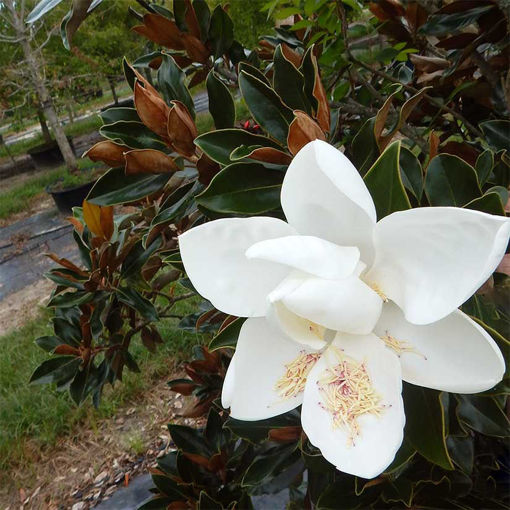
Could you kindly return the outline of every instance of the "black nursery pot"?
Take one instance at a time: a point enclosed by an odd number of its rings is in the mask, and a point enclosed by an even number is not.
[[[84,200],[96,182],[95,180],[79,186],[58,191],[53,191],[49,188],[45,189],[52,197],[59,211],[64,214],[68,214],[72,213],[72,208],[74,207],[81,206]]]
[[[58,166],[64,163],[64,160],[56,141],[52,141],[51,143],[45,143],[32,148],[27,151],[37,169],[44,169],[50,167]],[[70,144],[73,152],[75,152],[72,139],[68,138]]]

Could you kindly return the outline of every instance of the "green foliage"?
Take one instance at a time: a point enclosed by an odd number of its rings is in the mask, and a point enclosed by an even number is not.
[[[202,1],[173,3],[173,11],[156,4],[143,4],[148,13],[137,30],[163,50],[140,57],[135,68],[125,63],[126,79],[132,88],[137,80],[145,95],[134,110],[115,110],[103,114],[105,143],[89,155],[114,166],[96,184],[82,210],[75,210],[75,236],[83,261],[82,267],[54,257],[60,266],[48,275],[58,286],[49,304],[56,308],[53,333],[38,339],[41,347],[55,354],[36,371],[33,379],[69,383],[70,397],[80,403],[91,395],[97,406],[104,387],[121,379],[124,367],[136,373],[140,368],[132,343],[137,332],[146,351],[155,352],[162,339],[159,319],[172,314],[177,301],[197,293],[185,275],[176,236],[213,218],[261,215],[281,217],[280,188],[290,161],[305,144],[318,138],[344,150],[358,168],[374,200],[378,218],[412,207],[447,206],[465,207],[503,215],[510,172],[506,137],[508,104],[497,85],[488,99],[486,86],[496,74],[498,84],[509,70],[493,66],[492,55],[502,56],[505,34],[493,24],[504,17],[496,3],[466,10],[463,1],[450,2],[441,10],[426,11],[419,3],[373,2],[365,10],[359,1],[310,0],[266,2],[265,11],[279,17],[301,15],[294,25],[277,27],[273,35],[265,36],[259,52],[248,51],[234,38],[233,13],[216,5],[210,12]],[[508,420],[504,413],[508,391],[508,379],[482,395],[454,395],[404,384],[403,397],[407,420],[404,440],[391,465],[372,482],[336,471],[302,433],[300,408],[268,420],[247,422],[232,419],[216,399],[243,320],[218,311],[208,301],[201,301],[194,312],[181,317],[180,329],[214,335],[209,348],[195,350],[193,360],[184,365],[188,377],[170,381],[169,388],[192,398],[187,416],[210,415],[203,431],[171,424],[169,428],[178,450],[161,459],[153,477],[157,495],[145,508],[189,505],[199,508],[251,508],[250,497],[290,487],[291,508],[479,508],[481,504],[504,506],[508,496],[500,477],[506,475]],[[474,296],[462,308],[484,327],[506,352],[508,348],[508,280],[495,276],[489,299]],[[211,116],[194,119],[188,89],[206,80]],[[239,124],[242,115],[234,115],[231,91],[237,87],[251,118]],[[115,216],[110,205],[132,205],[128,216]],[[473,29],[492,30],[490,40],[473,39]],[[474,50],[483,53],[492,73],[478,60]],[[158,68],[155,88],[150,84],[151,67]],[[176,107],[175,101],[183,101],[190,113]],[[140,156],[139,165],[130,165],[130,157]]]

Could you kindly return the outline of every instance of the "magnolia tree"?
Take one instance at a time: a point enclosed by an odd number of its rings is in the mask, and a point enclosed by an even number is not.
[[[507,96],[502,84],[509,74],[503,53],[507,36],[505,15],[495,3],[455,1],[428,11],[423,2],[382,1],[365,6],[354,1],[305,2],[303,11],[291,2],[271,1],[266,8],[293,21],[261,40],[258,48],[250,51],[234,39],[232,19],[220,5],[211,12],[205,0],[181,0],[168,7],[140,2],[146,13],[133,12],[141,23],[133,29],[156,45],[153,52],[123,66],[136,108],[113,108],[103,113],[102,140],[85,155],[110,165],[71,220],[83,265],[52,256],[59,266],[47,274],[57,285],[48,305],[55,309],[54,335],[36,341],[53,355],[34,372],[32,382],[54,382],[80,404],[91,396],[97,406],[104,386],[122,378],[123,369],[140,370],[129,348],[139,340],[152,352],[162,341],[157,321],[176,317],[175,303],[199,295],[198,311],[180,319],[180,326],[203,332],[210,345],[197,347],[195,359],[184,366],[188,377],[169,382],[171,390],[190,396],[186,416],[208,416],[203,428],[168,425],[176,450],[159,460],[153,475],[155,497],[144,508],[251,508],[251,496],[288,490],[290,508],[463,508],[498,507],[507,505],[507,375],[504,358],[508,351],[508,278],[497,270],[508,246],[510,224],[505,214],[509,181]],[[205,82],[215,130],[199,134],[189,87]],[[252,119],[236,119],[236,100],[246,103]],[[139,72],[157,69],[154,84]]]

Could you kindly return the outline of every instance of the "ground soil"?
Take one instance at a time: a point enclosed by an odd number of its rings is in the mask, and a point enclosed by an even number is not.
[[[127,406],[119,410],[114,417],[97,422],[95,426],[78,432],[71,437],[62,438],[55,447],[41,452],[27,443],[27,451],[31,454],[33,461],[29,466],[19,466],[11,471],[9,479],[0,482],[0,507],[4,510],[31,509],[50,510],[71,509],[73,505],[83,502],[82,510],[93,507],[110,496],[120,487],[128,484],[136,475],[148,472],[149,468],[156,466],[157,458],[174,449],[166,426],[168,422],[191,425],[198,424],[196,419],[183,418],[178,415],[185,406],[183,397],[169,391],[166,381],[172,377],[155,383],[149,392],[140,395]]]

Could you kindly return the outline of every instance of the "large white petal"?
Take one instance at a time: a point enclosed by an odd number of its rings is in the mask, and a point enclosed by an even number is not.
[[[341,280],[328,280],[311,277],[303,280],[302,284],[281,298],[282,303],[291,311],[304,318],[330,329],[356,334],[367,334],[372,331],[380,316],[383,301],[378,294],[357,277],[353,275]]]
[[[285,237],[265,240],[254,244],[246,251],[246,256],[251,259],[255,258],[283,264],[304,272],[328,279],[338,279],[347,277],[354,272],[360,257],[360,253],[357,247],[340,246],[325,240],[312,236],[287,236]]]
[[[383,313],[374,331],[380,338],[391,336],[393,340],[402,342],[395,352],[400,352],[403,380],[413,384],[443,391],[462,393],[476,393],[492,388],[502,379],[505,369],[504,359],[497,345],[487,332],[459,309],[437,322],[427,325],[416,325],[408,322],[399,308],[393,303],[386,303],[383,308]]]
[[[312,235],[345,246],[356,246],[360,248],[362,261],[371,264],[373,255],[372,240],[372,233],[376,218],[375,206],[370,194],[357,170],[343,153],[325,142],[316,140],[303,147],[293,159],[288,169],[282,186],[281,201],[287,220],[303,235]]]
[[[301,419],[304,430],[312,444],[320,449],[324,457],[341,471],[365,478],[373,478],[382,472],[392,461],[402,442],[405,417],[401,393],[400,365],[397,356],[384,347],[383,342],[373,334],[366,336],[345,335],[339,333],[333,344],[324,354],[311,371],[305,388]],[[373,388],[380,399],[378,403],[380,414],[369,413],[361,414],[357,419],[359,434],[353,438],[351,431],[345,427],[334,427],[332,415],[325,407],[324,393],[321,389],[321,379],[325,371],[337,365],[339,361],[335,348],[348,360],[353,360],[364,365]]]
[[[233,218],[216,220],[196,227],[179,236],[179,245],[184,266],[187,274],[197,291],[218,309],[228,314],[247,317],[265,315],[267,304],[266,299],[268,294],[289,272],[289,268],[276,263],[260,260],[248,260],[244,254],[250,246],[259,241],[294,234],[295,230],[283,221],[268,217],[254,217],[252,218]]]
[[[226,409],[230,407],[235,390],[235,352],[229,364],[223,383],[221,398],[221,403],[222,407]]]
[[[427,324],[445,317],[467,300],[490,276],[504,255],[510,233],[510,221],[504,217],[491,215],[473,210],[447,207],[428,207],[412,209],[391,214],[380,221],[376,226],[374,233],[376,256],[373,267],[368,271],[365,280],[378,285],[383,292],[403,309],[407,320],[416,324]]]
[[[235,367],[234,382],[229,381],[224,392],[223,402],[230,405],[232,418],[249,421],[269,418],[286,412],[302,404],[302,392],[289,398],[282,398],[275,389],[275,385],[286,373],[286,365],[292,362],[301,354],[314,352],[290,340],[267,322],[265,318],[251,318],[244,323],[241,329],[234,357]]]

